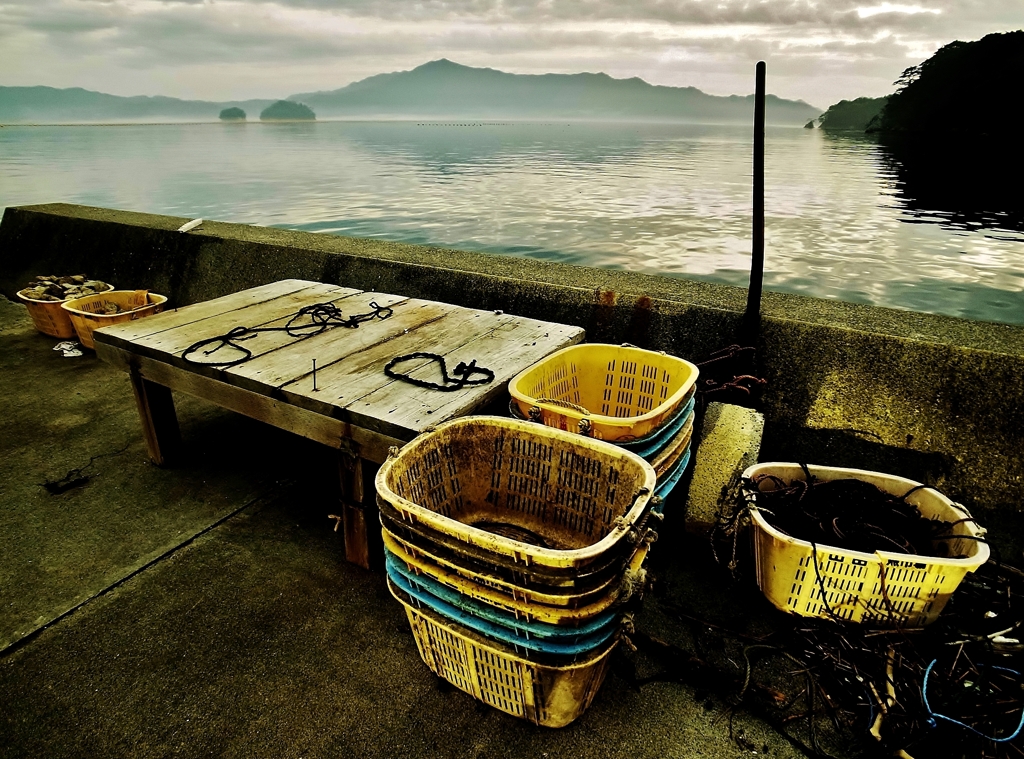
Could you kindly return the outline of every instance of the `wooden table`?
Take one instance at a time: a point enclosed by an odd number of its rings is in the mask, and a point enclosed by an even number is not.
[[[301,280],[285,280],[95,331],[98,357],[129,372],[150,456],[159,465],[171,460],[180,441],[171,390],[184,392],[338,449],[346,552],[349,561],[368,567],[367,517],[364,511],[364,462],[383,463],[391,446],[400,446],[431,426],[459,416],[476,413],[507,394],[507,382],[520,371],[557,349],[582,341],[585,332],[580,328],[440,303]],[[281,331],[267,332],[238,343],[254,353],[251,359],[231,367],[204,366],[182,359],[183,352],[195,342],[227,333],[232,327],[282,327],[300,308],[320,303],[333,303],[347,316],[372,312],[371,302],[394,310],[389,318],[367,321],[354,328],[337,327],[299,339]],[[474,361],[494,372],[494,381],[447,393],[388,378],[382,369],[392,358],[418,351],[444,355],[450,371],[460,362]],[[441,382],[440,366],[423,358],[405,362],[395,369],[426,381]],[[196,354],[196,360],[228,360],[241,356],[230,347],[209,355]]]

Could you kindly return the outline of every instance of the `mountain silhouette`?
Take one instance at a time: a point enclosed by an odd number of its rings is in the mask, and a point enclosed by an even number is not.
[[[155,120],[171,120],[216,121],[223,109],[235,107],[251,112],[258,112],[273,103],[275,99],[218,102],[196,101],[159,96],[144,96],[122,97],[79,88],[60,89],[42,86],[16,87],[0,86],[0,122],[10,123],[111,122],[151,122]]]
[[[709,95],[693,87],[654,86],[638,78],[616,79],[602,73],[519,75],[486,68],[472,68],[441,58],[408,71],[375,75],[333,91],[292,94],[286,100],[305,103],[321,118],[378,119],[463,119],[639,121],[667,122],[752,123],[753,95],[720,97]],[[237,107],[249,113],[260,113],[278,98],[215,102],[145,96],[123,97],[78,88],[14,87],[0,86],[0,123],[148,122],[157,121],[218,121],[221,110]],[[785,100],[769,94],[766,105],[768,123],[802,125],[822,112],[802,101]]]
[[[336,90],[293,94],[288,99],[302,102],[315,109],[320,118],[427,118],[620,120],[641,121],[751,122],[754,96],[711,96],[693,87],[654,86],[638,78],[616,79],[602,73],[524,75],[466,66],[441,58],[408,71],[375,75]],[[769,94],[766,105],[768,122],[802,125],[822,112],[802,101],[785,100]]]

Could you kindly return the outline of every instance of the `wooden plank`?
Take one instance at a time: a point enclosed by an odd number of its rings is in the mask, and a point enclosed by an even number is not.
[[[180,449],[180,433],[170,390],[165,386],[151,382],[134,368],[129,373],[149,455],[154,463],[161,466],[173,462]]]
[[[447,308],[438,318],[411,326],[390,340],[376,344],[336,362],[317,374],[317,392],[312,391],[312,383],[303,379],[282,386],[284,397],[303,406],[311,400],[320,400],[339,406],[346,406],[362,397],[395,381],[384,375],[384,367],[392,358],[416,352],[446,352],[492,330],[515,321],[516,317],[463,308]],[[407,372],[427,364],[427,359],[416,359],[402,364],[401,370]]]
[[[403,445],[405,440],[362,429],[338,419],[314,413],[300,407],[172,366],[158,360],[134,355],[125,350],[97,343],[97,354],[105,361],[122,370],[132,372],[149,382],[201,398],[223,407],[334,448],[340,448],[348,439],[358,444],[362,458],[379,463],[386,459],[390,447]]]
[[[214,299],[166,311],[160,314],[104,328],[96,333],[100,340],[123,348],[142,337],[164,330],[200,321],[223,313],[243,311],[247,308],[321,283],[293,279],[280,281],[234,293]]]
[[[198,322],[192,322],[134,339],[132,345],[178,355],[197,341],[224,334],[240,326],[255,328],[270,326],[283,326],[304,307],[323,302],[333,303],[344,309],[344,303],[353,296],[360,294],[359,290],[318,283],[313,286],[279,296],[273,299],[252,305],[244,309],[211,316]],[[227,360],[232,356],[225,356],[222,360]]]
[[[337,344],[332,343],[329,350],[317,351],[318,369],[325,355],[343,359],[344,354],[361,349],[367,344],[391,339],[396,330],[399,334],[406,328],[409,319],[428,318],[424,316],[409,317],[403,313],[409,300],[399,296],[374,293],[356,293],[359,300],[357,308],[368,307],[368,300],[377,299],[378,304],[393,307],[396,313],[390,318],[366,323],[355,329],[337,327],[315,337],[294,338],[284,333],[264,333],[258,338],[260,345],[252,344],[249,349],[267,356],[280,348],[294,349],[309,340],[317,340],[338,331]],[[186,371],[238,386],[248,390],[277,398],[282,397],[273,383],[264,378],[264,361],[276,363],[292,373],[294,377],[311,373],[312,359],[299,352],[286,359],[267,359],[259,355],[241,365],[223,368],[184,361],[181,356],[154,349],[144,344],[130,343],[124,346],[113,346],[129,351],[133,354],[167,363]],[[305,405],[309,410],[326,415],[333,415],[333,407],[329,404],[312,401]],[[417,301],[435,308],[442,308],[440,304]],[[278,321],[282,325],[289,320],[285,318]],[[356,308],[350,313],[364,313]],[[299,367],[307,367],[304,372],[299,372]],[[384,330],[382,335],[374,330]],[[279,380],[277,384],[283,384],[284,380]]]
[[[446,310],[443,305],[380,293],[362,293],[347,300],[352,314],[372,312],[369,304],[372,300],[381,306],[394,308],[392,317],[365,322],[356,328],[338,327],[308,338],[298,340],[283,333],[272,333],[260,338],[259,354],[243,364],[225,370],[223,380],[255,389],[259,386],[268,386],[275,389],[304,377],[309,377],[311,388],[312,360],[317,359],[318,374],[323,370],[357,352],[390,339],[419,324],[439,317]]]
[[[364,495],[363,462],[359,455],[355,455],[349,451],[343,450],[339,452],[338,466],[341,488],[341,508],[343,520],[346,557],[348,561],[367,569],[370,569],[370,553],[368,541],[368,522],[364,507]]]
[[[508,381],[522,370],[554,351],[582,341],[585,335],[581,328],[522,319],[513,321],[445,354],[450,371],[460,362],[477,361],[479,366],[491,369],[496,374],[493,382],[453,392],[445,392],[419,387],[403,382],[395,382],[369,394],[345,407],[348,417],[354,424],[397,437],[406,437],[446,420],[471,413],[506,395]],[[436,370],[432,365],[408,372],[413,377],[431,380]]]

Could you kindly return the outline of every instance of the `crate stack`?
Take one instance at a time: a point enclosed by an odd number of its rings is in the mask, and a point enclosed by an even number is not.
[[[693,415],[698,368],[688,361],[662,353],[633,347],[602,344],[583,344],[559,350],[523,371],[509,383],[512,416],[613,443],[641,456],[654,467],[657,477],[656,495],[659,501],[654,508],[659,512],[665,499],[684,475],[690,460],[690,446],[694,421]]]
[[[570,723],[588,707],[604,679],[611,654],[620,639],[627,603],[644,585],[644,563],[653,534],[647,527],[657,475],[649,463],[620,447],[524,421],[495,417],[469,417],[442,424],[395,452],[380,468],[376,481],[390,590],[406,609],[422,660],[438,675],[487,704],[540,725],[559,727]]]

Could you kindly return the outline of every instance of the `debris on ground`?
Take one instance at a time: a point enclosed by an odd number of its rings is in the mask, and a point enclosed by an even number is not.
[[[53,350],[62,352],[63,357],[68,358],[82,357],[84,354],[80,343],[73,341],[63,341],[54,346]]]

